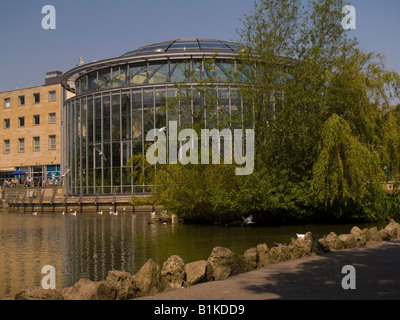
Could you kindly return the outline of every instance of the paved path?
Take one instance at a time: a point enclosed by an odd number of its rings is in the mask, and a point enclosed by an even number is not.
[[[368,246],[335,252],[322,255],[286,261],[278,264],[270,265],[255,271],[235,276],[222,281],[208,282],[191,287],[158,294],[152,297],[141,298],[145,300],[264,300],[268,299],[311,300],[352,299],[365,300],[369,299],[378,300],[400,300],[400,241],[370,243]],[[355,267],[356,273],[356,290],[344,290],[341,285],[342,279],[347,275],[340,273],[344,265],[351,265]]]

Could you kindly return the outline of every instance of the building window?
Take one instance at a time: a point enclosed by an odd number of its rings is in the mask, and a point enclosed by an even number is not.
[[[26,105],[25,104],[25,96],[20,96],[18,97],[19,105],[20,106]]]
[[[34,96],[34,103],[40,103],[40,94],[39,93],[35,93]]]
[[[18,123],[19,127],[24,127],[25,125],[25,121],[24,117],[19,117],[18,119]]]
[[[6,154],[10,153],[10,140],[4,140],[4,153]]]
[[[40,137],[34,137],[33,139],[34,151],[40,151]]]
[[[19,147],[19,152],[21,153],[25,152],[25,142],[24,138],[20,138],[22,139],[18,139]]]
[[[6,108],[10,108],[11,104],[10,102],[10,98],[5,98],[4,101],[4,107]]]
[[[56,113],[49,113],[49,122],[50,124],[55,123],[56,123]]]
[[[49,138],[49,149],[51,150],[55,150],[56,148],[56,135],[50,135]]]
[[[4,129],[9,129],[10,127],[10,119],[4,119]]]
[[[40,115],[34,115],[33,118],[33,125],[40,125]]]
[[[56,101],[56,91],[49,91],[49,99],[50,103],[52,101]]]

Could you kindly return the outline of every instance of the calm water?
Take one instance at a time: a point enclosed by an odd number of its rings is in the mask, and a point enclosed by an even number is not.
[[[297,233],[313,232],[316,237],[320,237],[332,231],[338,233],[348,233],[353,225],[330,226],[326,225],[314,225],[271,227],[230,227],[176,224],[148,224],[150,213],[119,213],[118,217],[107,214],[99,215],[95,212],[83,212],[73,216],[69,214],[53,213],[38,213],[37,217],[29,213],[0,212],[0,299],[14,296],[23,287],[40,286],[42,277],[41,270],[44,265],[51,265],[56,268],[57,288],[70,286],[83,277],[96,281],[104,280],[110,270],[119,270],[136,273],[150,257],[161,265],[173,254],[179,255],[186,263],[207,258],[215,246],[224,246],[241,255],[245,250],[264,242],[270,247],[276,242],[288,244]]]

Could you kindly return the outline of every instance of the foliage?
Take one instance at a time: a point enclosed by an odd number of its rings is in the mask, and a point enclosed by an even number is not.
[[[179,93],[176,101],[170,101],[169,109],[173,112],[188,112],[194,119],[193,127],[198,131],[206,124],[198,120],[206,112],[209,117],[207,127],[240,127],[254,122],[256,155],[254,173],[249,176],[235,176],[233,165],[179,165],[159,166],[153,175],[142,162],[143,175],[158,185],[155,200],[185,219],[204,219],[208,221],[240,220],[243,215],[253,214],[261,221],[310,221],[318,219],[348,219],[371,220],[398,214],[398,199],[397,184],[392,194],[384,188],[386,179],[400,180],[400,111],[386,108],[393,99],[400,97],[400,75],[385,68],[383,56],[373,53],[364,53],[358,48],[357,40],[349,37],[350,33],[341,27],[343,0],[310,0],[305,8],[300,0],[257,0],[253,12],[242,20],[243,28],[238,31],[243,49],[240,54],[240,70],[246,74],[247,79],[236,77],[244,105],[243,119],[228,117],[220,106],[212,77],[198,79],[188,72],[187,77],[199,85],[176,83]],[[204,61],[205,68],[212,68],[214,60]]]

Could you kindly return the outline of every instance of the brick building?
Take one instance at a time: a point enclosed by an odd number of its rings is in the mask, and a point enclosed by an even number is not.
[[[63,90],[60,83],[62,73],[57,71],[47,73],[44,85],[4,92],[0,92],[0,185],[4,186],[4,181],[17,178],[21,184],[28,178],[32,178],[36,186],[41,186],[47,181],[59,181],[60,177],[61,157],[61,109],[63,98]],[[23,171],[27,175],[19,175],[11,174],[17,170]]]

